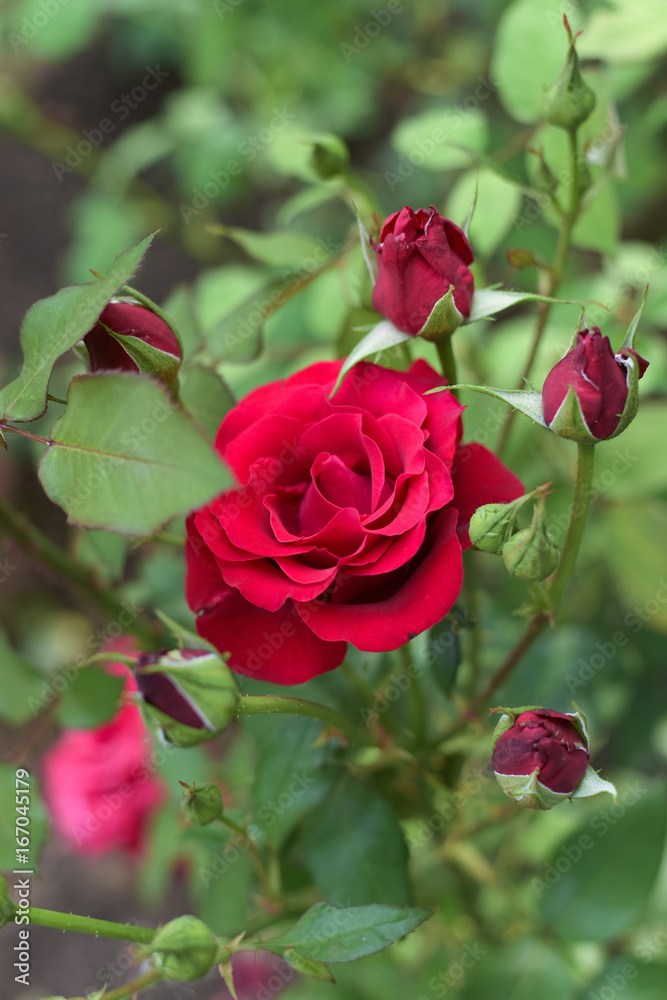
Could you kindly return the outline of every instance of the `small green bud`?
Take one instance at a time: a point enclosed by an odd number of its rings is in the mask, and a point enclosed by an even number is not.
[[[208,783],[197,787],[193,784],[192,788],[185,785],[186,789],[181,805],[181,811],[186,818],[197,825],[204,826],[218,819],[223,814],[223,801],[221,792],[217,785]]]
[[[328,180],[346,173],[349,168],[350,156],[346,145],[337,135],[322,135],[313,144],[311,159],[311,166],[319,178],[323,180]]]
[[[584,81],[580,73],[579,62],[575,47],[576,36],[572,36],[565,17],[566,28],[571,39],[565,66],[557,80],[547,94],[546,118],[549,123],[570,132],[575,132],[590,115],[595,107],[596,99],[594,92]]]
[[[540,581],[545,579],[555,571],[559,560],[559,549],[549,541],[546,533],[543,497],[539,497],[534,509],[531,526],[517,532],[503,545],[502,554],[506,566],[511,575],[530,581]]]
[[[175,919],[158,929],[152,942],[145,951],[145,955],[154,954],[159,967],[165,978],[187,981],[198,979],[206,975],[214,965],[217,949],[217,941],[214,934],[203,922],[191,915],[185,915]]]
[[[513,526],[516,519],[516,511],[513,504],[486,504],[476,510],[470,521],[469,530],[471,542],[481,550],[494,554],[500,554],[504,544],[508,541],[512,534]]]

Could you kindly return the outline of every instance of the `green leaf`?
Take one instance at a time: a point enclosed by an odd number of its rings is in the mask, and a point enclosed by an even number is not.
[[[319,245],[315,239],[304,233],[288,230],[280,232],[259,232],[237,227],[231,227],[217,224],[208,228],[212,231],[227,237],[242,247],[253,258],[267,265],[287,267],[301,265],[319,251]]]
[[[623,64],[628,63],[646,63],[667,51],[667,22],[663,0],[644,0],[638,5],[632,0],[611,0],[608,4],[593,11],[586,24],[586,29],[578,45],[581,58],[601,58],[607,63]]]
[[[426,635],[427,639],[423,655],[423,662],[429,667],[433,677],[438,686],[446,695],[450,694],[456,679],[461,660],[461,641],[455,625],[449,618],[445,618],[439,623],[431,628]]]
[[[75,377],[70,384],[66,413],[54,424],[51,442],[40,462],[39,476],[47,495],[65,510],[71,522],[142,536],[151,535],[168,520],[204,504],[226,488],[230,480],[224,466],[207,441],[161,385],[142,376],[121,372]]]
[[[20,868],[32,869],[36,874],[38,870],[38,855],[47,833],[47,818],[37,782],[32,774],[27,779],[24,773],[25,769],[15,764],[2,764],[0,766],[0,869],[14,870]],[[27,808],[28,827],[22,820],[17,832],[16,818],[21,815],[17,813],[17,795],[21,808]],[[25,863],[17,858],[17,850],[24,850],[28,852],[28,859]],[[17,837],[29,837],[29,844],[24,848],[17,841]],[[29,799],[27,805],[23,804],[22,795],[27,795]]]
[[[2,667],[2,697],[0,701],[0,718],[11,725],[20,726],[34,717],[33,704],[35,700],[39,700],[42,687],[45,683],[45,677],[40,671],[11,647],[3,633],[0,632],[0,663]]]
[[[353,348],[345,360],[331,394],[333,396],[341,384],[345,375],[357,362],[367,357],[399,345],[411,339],[412,335],[399,330],[387,320],[382,320]]]
[[[247,720],[248,727],[259,740],[260,749],[255,771],[253,799],[256,820],[277,846],[281,845],[290,831],[303,815],[323,800],[333,784],[334,773],[328,770],[322,771],[326,750],[323,744],[315,745],[324,727],[319,722],[301,717],[288,718],[263,718],[259,720]]]
[[[281,957],[293,968],[300,974],[328,982],[335,983],[336,981],[331,971],[326,963],[302,956],[291,948],[287,948]]]
[[[108,721],[116,713],[125,681],[123,676],[114,676],[101,667],[89,666],[76,671],[75,675],[63,692],[58,707],[58,718],[61,725],[66,728],[94,728]]]
[[[267,942],[264,946],[280,954],[285,948],[294,948],[304,957],[332,963],[352,961],[382,950],[400,938],[411,932],[433,914],[432,910],[376,904],[340,909],[321,902],[312,906],[288,932]]]
[[[205,650],[209,652],[216,652],[215,647],[196,633],[186,628],[175,621],[157,607],[154,612],[157,616],[169,630],[177,641],[178,647],[182,649],[198,649]]]
[[[317,883],[323,890],[328,900],[335,905],[359,905],[373,902],[409,905],[411,894],[407,873],[408,851],[395,812],[371,786],[345,774],[325,800],[306,820],[303,838],[305,860]]]
[[[232,409],[236,402],[228,385],[217,372],[199,365],[192,365],[181,370],[179,397],[184,406],[202,428],[210,440],[214,440],[218,429],[224,417]]]
[[[52,370],[58,358],[75,345],[95,324],[101,312],[114,293],[132,277],[152,239],[152,234],[136,246],[118,256],[109,274],[105,279],[82,285],[68,286],[52,296],[38,301],[28,310],[21,328],[21,346],[25,357],[21,375],[0,393],[0,409],[6,420],[31,421],[42,415],[47,407],[46,397]]]
[[[75,538],[74,545],[74,554],[77,561],[92,570],[100,583],[107,585],[118,581],[122,578],[127,550],[128,540],[119,535],[108,531],[98,530],[80,529]]]
[[[541,910],[546,923],[560,936],[568,940],[604,941],[614,939],[637,920],[645,908],[662,860],[665,840],[666,814],[664,787],[658,786],[649,791],[643,780],[619,789],[619,801],[613,808],[599,809],[580,831],[571,834],[555,853],[554,861],[570,857],[564,874],[541,887]],[[572,845],[576,845],[581,854],[573,861]],[[557,876],[561,870],[554,864]]]
[[[531,301],[546,302],[558,304],[582,304],[574,300],[556,299],[543,296],[534,293],[510,291],[492,288],[475,289],[470,317],[464,320],[464,326],[490,317],[521,302]]]
[[[543,416],[541,393],[521,390],[502,390],[485,386],[480,386],[465,384],[457,384],[459,385],[438,387],[427,391],[427,394],[454,389],[467,389],[491,396],[508,403],[541,426],[547,428]]]

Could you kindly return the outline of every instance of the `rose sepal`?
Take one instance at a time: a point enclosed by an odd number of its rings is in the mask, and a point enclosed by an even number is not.
[[[117,341],[136,364],[141,374],[155,378],[164,383],[170,388],[175,388],[182,360],[174,355],[150,345],[140,338],[128,334],[122,335],[116,334],[110,327],[98,320],[98,325]]]
[[[615,802],[617,799],[617,791],[614,784],[600,777],[596,771],[589,765],[581,781],[571,796],[573,798],[585,798],[594,796],[603,792],[607,792],[612,795]]]
[[[388,320],[381,320],[355,346],[344,361],[339,373],[335,384],[329,396],[329,400],[335,395],[345,376],[355,364],[365,358],[401,344],[414,338],[414,335],[401,331]]]
[[[558,436],[581,443],[585,443],[593,445],[597,444],[601,439],[596,438],[589,429],[583,414],[579,398],[573,386],[569,386],[567,393],[551,422],[548,426],[550,430]]]
[[[451,335],[464,321],[464,316],[456,307],[453,296],[455,286],[451,283],[447,293],[435,303],[426,321],[416,335],[430,341],[436,341],[445,336]]]
[[[524,807],[541,810],[548,810],[561,803],[571,798],[573,793],[566,792],[560,793],[554,792],[541,783],[538,779],[538,768],[529,775],[510,775],[494,772],[497,781],[505,794]]]

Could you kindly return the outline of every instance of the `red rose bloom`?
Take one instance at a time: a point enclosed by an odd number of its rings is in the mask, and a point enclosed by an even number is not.
[[[415,212],[408,206],[389,217],[383,225],[378,244],[372,244],[378,259],[378,277],[373,289],[372,300],[373,307],[392,322],[399,330],[416,335],[422,329],[434,306],[449,290],[450,285],[454,286],[453,296],[456,307],[464,318],[469,317],[474,289],[474,278],[468,267],[473,261],[474,257],[466,236],[457,225],[441,216],[432,205],[429,210],[420,209]]]
[[[181,358],[181,349],[175,333],[158,315],[143,306],[122,302],[111,302],[103,310],[95,327],[85,335],[84,342],[88,351],[92,371],[105,370],[121,370],[139,373],[139,367],[131,355],[117,338],[134,338],[167,356],[168,363],[177,371]],[[105,327],[113,331],[116,336],[112,336]],[[132,343],[128,340],[128,349]]]
[[[542,397],[545,423],[551,426],[567,396],[569,389],[574,388],[586,426],[592,435],[599,440],[611,437],[618,426],[628,395],[628,355],[633,356],[638,366],[638,374],[641,379],[649,364],[632,349],[627,349],[615,355],[607,336],[602,336],[598,327],[578,332],[576,346],[558,362],[547,376],[543,386]]]
[[[340,665],[348,642],[367,651],[393,650],[442,619],[457,598],[462,582],[461,550],[470,544],[466,525],[479,504],[512,500],[523,493],[521,482],[486,449],[476,444],[459,447],[462,407],[450,393],[423,394],[444,382],[425,361],[416,361],[408,372],[397,372],[364,362],[349,372],[333,399],[327,399],[343,362],[317,363],[289,378],[254,390],[225,417],[216,439],[216,449],[232,469],[239,485],[188,517],[187,596],[191,608],[199,613],[197,628],[218,650],[230,653],[230,666],[238,672],[281,684],[297,684]]]
[[[589,756],[584,740],[568,715],[544,709],[523,712],[517,716],[513,726],[498,738],[493,753],[493,767],[498,774],[513,775],[529,775],[538,769],[538,781],[554,793],[569,793],[575,791],[587,769]]]
[[[43,786],[45,799],[52,822],[65,842],[78,854],[101,855],[115,849],[121,849],[133,854],[139,851],[149,817],[163,797],[163,787],[156,777],[148,759],[151,745],[149,736],[138,708],[127,700],[108,723],[92,729],[73,729],[65,731],[46,754],[43,761]],[[136,684],[127,667],[118,663],[107,665],[108,672],[126,676],[125,692],[136,690]],[[131,655],[132,651],[126,639],[114,643],[115,648]]]

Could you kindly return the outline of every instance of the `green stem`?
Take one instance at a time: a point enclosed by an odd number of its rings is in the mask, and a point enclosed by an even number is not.
[[[218,818],[218,822],[225,826],[236,835],[236,837],[246,844],[266,899],[272,902],[276,902],[275,895],[271,888],[270,881],[267,875],[259,849],[257,845],[249,834],[247,829],[232,819],[225,812]]]
[[[111,592],[100,588],[97,580],[91,570],[73,560],[69,553],[56,544],[4,498],[0,496],[0,527],[13,537],[26,552],[40,560],[47,567],[72,584],[101,611],[112,620],[119,620],[124,623],[128,617],[128,611],[121,601]],[[156,641],[155,633],[138,618],[134,618],[127,624],[122,625],[125,630],[133,634],[143,643],[149,647],[155,647]]]
[[[547,297],[554,297],[561,282],[570,245],[571,235],[579,213],[582,193],[580,189],[579,168],[579,156],[576,133],[569,131],[570,160],[571,180],[569,206],[567,211],[563,213],[548,287],[545,293]],[[517,389],[524,389],[530,377],[546,325],[552,303],[539,302],[537,309],[537,319],[531,348],[517,385]],[[496,451],[499,456],[504,453],[517,411],[512,408],[505,419]]]
[[[568,529],[559,564],[551,581],[548,592],[553,609],[558,607],[574,569],[591,501],[594,464],[595,445],[587,443],[578,443],[577,475],[573,502]]]
[[[452,335],[448,335],[439,338],[435,343],[443,374],[447,380],[449,385],[454,385],[458,384],[456,363],[453,351],[452,342]],[[458,399],[458,390],[452,388],[451,393]]]
[[[375,746],[376,742],[371,733],[365,731],[355,726],[340,712],[329,707],[300,698],[270,695],[263,696],[241,696],[238,703],[237,711],[239,715],[276,714],[300,715],[318,720],[337,729],[353,741]]]
[[[30,923],[37,925],[68,931],[73,931],[129,941],[137,943],[151,944],[156,932],[154,928],[147,928],[129,924],[124,924],[95,918],[34,907],[30,907],[28,911]]]

